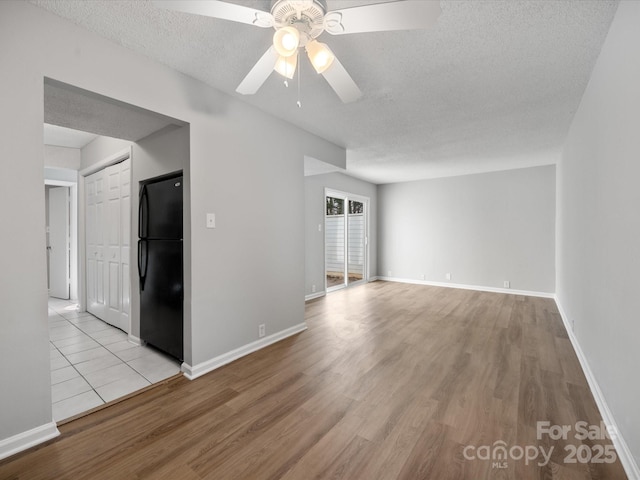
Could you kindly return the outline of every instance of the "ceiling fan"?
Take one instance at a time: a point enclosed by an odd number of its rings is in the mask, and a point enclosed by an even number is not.
[[[441,11],[439,1],[429,0],[405,0],[352,7],[339,10],[327,11],[325,0],[273,0],[270,12],[216,0],[153,0],[156,6],[176,11],[213,17],[253,25],[264,28],[274,27],[273,43],[262,56],[235,90],[244,95],[255,94],[274,70],[289,79],[294,77],[301,48],[305,50],[310,62],[318,74],[322,74],[344,104],[358,99],[362,93],[351,77],[327,45],[316,40],[323,32],[336,35],[383,31],[421,29],[430,27],[435,23]]]

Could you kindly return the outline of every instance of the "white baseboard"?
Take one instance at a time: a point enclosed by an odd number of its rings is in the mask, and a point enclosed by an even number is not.
[[[55,422],[51,422],[0,441],[0,460],[15,454],[56,437],[60,435]]]
[[[320,291],[322,292],[318,292],[306,295],[305,298],[305,302],[318,298],[319,298],[326,295],[326,292],[324,291]]]
[[[242,357],[261,349],[286,338],[301,332],[307,329],[306,323],[302,323],[258,340],[226,353],[202,363],[192,366],[184,362],[181,368],[185,377],[192,380]]]
[[[141,339],[131,334],[128,334],[128,341],[136,345],[140,346],[144,344],[145,342]]]
[[[612,440],[618,456],[627,475],[630,480],[640,480],[640,470],[626,442],[622,436],[616,422],[596,379],[582,350],[577,338],[574,333],[572,323],[568,317],[557,296],[554,296],[557,307],[575,352],[582,368],[603,420],[606,425],[614,427],[617,434]]]
[[[407,279],[394,277],[378,276],[376,279],[378,280],[432,286],[470,290],[518,295],[539,297],[548,298],[555,298],[555,294],[553,293],[542,292],[512,289],[492,287],[451,283],[427,281],[428,280],[421,280]]]

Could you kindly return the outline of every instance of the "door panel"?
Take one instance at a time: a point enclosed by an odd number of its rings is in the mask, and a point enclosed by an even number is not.
[[[102,239],[104,210],[104,171],[99,171],[85,178],[86,202],[86,270],[87,294],[87,310],[99,318],[104,318],[105,313],[104,296],[104,279],[103,256],[104,248]]]
[[[355,200],[349,194],[327,191],[325,198],[325,274],[327,291],[338,289],[366,279],[367,244],[366,240],[367,224],[367,198]]]
[[[122,313],[124,317],[128,320],[130,312],[130,274],[131,276],[130,268],[128,264],[123,264],[122,267]]]
[[[109,312],[114,311],[118,312],[120,308],[119,283],[119,273],[120,267],[117,262],[109,262],[109,270],[108,274],[109,282],[109,303],[108,301]]]
[[[106,223],[105,222],[106,234],[105,239],[108,267],[105,271],[105,282],[108,292],[108,302],[105,321],[110,324],[120,328],[121,297],[120,282],[121,276],[120,253],[121,231],[121,212],[120,189],[120,164],[116,164],[106,168],[105,173],[107,180],[106,200],[108,205]]]
[[[87,309],[96,316],[128,333],[130,329],[129,319],[130,303],[130,222],[131,159],[127,159],[121,163],[110,166],[101,171],[87,177],[85,181],[87,196],[86,217],[87,267]]]
[[[349,200],[348,227],[348,261],[347,265],[348,271],[348,283],[353,283],[364,279],[365,241],[365,225],[364,204],[361,202]]]
[[[146,280],[140,296],[140,331],[141,337],[150,344],[165,351],[178,359],[183,359],[183,320],[182,315],[176,316],[176,312],[182,312],[183,304],[183,255],[182,242],[178,240],[147,240],[146,245]]]
[[[104,262],[100,257],[96,261],[96,307],[104,307],[105,301],[104,268]],[[100,308],[100,318],[104,317],[104,308]]]
[[[345,228],[343,215],[338,217],[327,217],[325,227],[326,241],[325,239],[326,259],[326,267],[327,287],[334,287],[344,285],[345,281],[345,264],[344,259],[345,239],[344,232]]]
[[[119,293],[120,297],[120,328],[127,332],[130,332],[130,266],[131,222],[131,160],[127,159],[120,164],[120,272],[120,289]]]
[[[143,198],[141,203],[143,204],[142,221],[143,226],[140,237],[152,239],[178,239],[183,237],[183,224],[182,215],[183,201],[182,176],[176,176],[169,180],[146,184],[143,189]],[[151,210],[143,207],[146,205],[152,205],[155,207]],[[173,221],[168,221],[168,219],[177,219]]]
[[[69,299],[69,279],[70,275],[69,258],[69,187],[55,187],[48,190],[49,200],[49,266],[50,296],[63,299]]]

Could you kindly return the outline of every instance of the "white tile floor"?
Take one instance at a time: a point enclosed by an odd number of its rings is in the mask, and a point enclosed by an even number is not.
[[[73,416],[167,378],[180,372],[180,365],[178,361],[154,349],[129,342],[126,334],[86,312],[78,312],[76,305],[68,301],[51,298],[49,302],[49,319],[52,399],[54,421],[60,421]]]

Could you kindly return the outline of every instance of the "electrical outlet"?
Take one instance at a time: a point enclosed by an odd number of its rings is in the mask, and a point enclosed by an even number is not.
[[[265,332],[265,324],[260,324],[259,327],[259,334],[258,332],[259,338],[260,338],[264,337],[266,333]]]
[[[312,293],[315,293],[316,291],[316,285],[314,285],[316,284],[312,285]]]
[[[318,224],[318,232],[322,232],[322,224]]]
[[[390,270],[388,270],[387,275],[389,277],[391,277],[392,273],[392,271]]]
[[[207,213],[206,216],[206,227],[210,229],[212,229],[216,228],[216,224],[215,215],[214,213]]]
[[[510,282],[506,280],[503,282],[504,288],[510,288]]]
[[[446,273],[445,276],[446,280],[451,280],[451,273]]]
[[[421,274],[420,277],[421,280],[425,280],[425,274]]]

